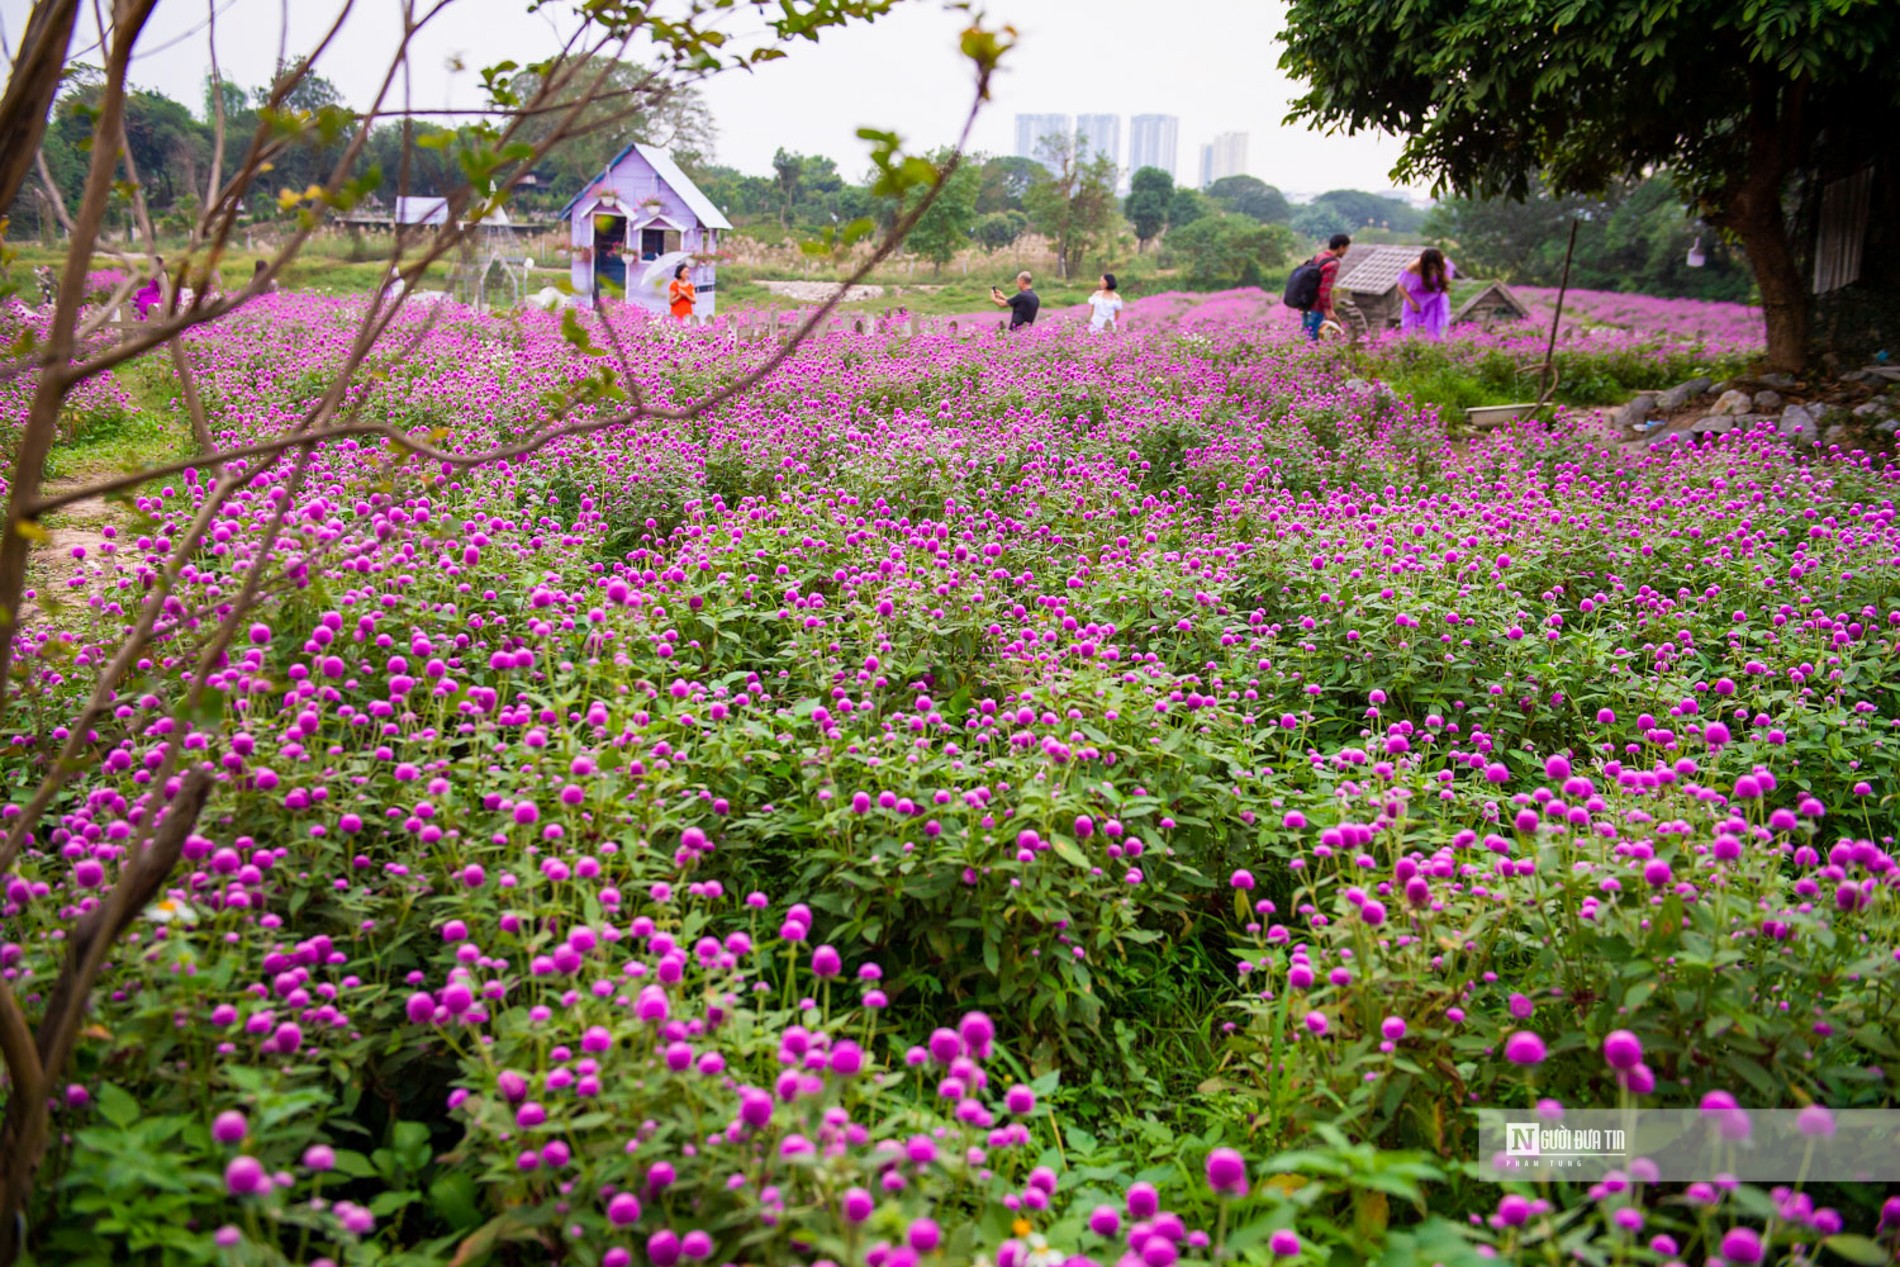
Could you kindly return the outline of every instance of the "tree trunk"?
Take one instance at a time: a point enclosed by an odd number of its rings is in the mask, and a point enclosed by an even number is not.
[[[1811,297],[1798,264],[1777,201],[1769,204],[1772,214],[1736,220],[1733,227],[1747,255],[1762,297],[1766,333],[1767,363],[1771,370],[1799,374],[1806,365],[1811,309]]]
[[[4,98],[0,98],[0,207],[11,206],[32,166],[43,137],[50,108],[57,93],[80,6],[76,0],[43,0],[34,7],[23,33]]]
[[[1782,208],[1782,195],[1789,175],[1800,155],[1805,80],[1785,90],[1777,76],[1759,69],[1752,73],[1749,87],[1751,102],[1746,175],[1709,218],[1711,223],[1731,231],[1740,239],[1763,299],[1768,368],[1799,374],[1806,364],[1811,302]]]

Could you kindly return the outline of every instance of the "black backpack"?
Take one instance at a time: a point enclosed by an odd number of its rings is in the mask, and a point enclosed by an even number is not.
[[[1283,295],[1284,305],[1303,312],[1311,310],[1317,302],[1322,279],[1322,268],[1320,258],[1316,257],[1295,268],[1289,277]]]

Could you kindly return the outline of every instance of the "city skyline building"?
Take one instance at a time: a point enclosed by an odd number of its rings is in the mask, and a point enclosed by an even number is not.
[[[1072,135],[1070,115],[1051,113],[1020,114],[1015,115],[1016,139],[1015,156],[1045,161],[1038,151],[1041,144],[1047,137],[1058,136],[1068,140]]]
[[[1229,176],[1246,174],[1248,161],[1248,132],[1226,132],[1218,135],[1201,149],[1199,186],[1204,189],[1219,180]]]
[[[1172,178],[1177,175],[1179,126],[1178,116],[1158,114],[1133,115],[1130,128],[1129,165],[1131,172],[1146,167],[1153,167],[1168,173]]]
[[[1121,117],[1113,114],[1078,114],[1075,118],[1075,140],[1079,158],[1106,155],[1119,170],[1121,163]]]

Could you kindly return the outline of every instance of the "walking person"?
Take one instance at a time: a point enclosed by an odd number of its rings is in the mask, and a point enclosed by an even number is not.
[[[1302,327],[1309,340],[1317,342],[1325,325],[1339,326],[1334,304],[1334,294],[1341,260],[1351,246],[1351,236],[1340,232],[1331,237],[1326,248],[1292,272],[1282,301],[1302,313]]]
[[[150,313],[161,305],[164,292],[164,266],[162,258],[157,258],[156,263],[156,270],[134,295],[132,300],[138,319],[142,321],[147,320]]]
[[[1450,322],[1449,283],[1456,274],[1455,268],[1438,248],[1426,248],[1414,262],[1401,272],[1399,282],[1403,303],[1401,314],[1401,330],[1408,335],[1418,335],[1433,340],[1443,340]]]
[[[991,287],[991,300],[1000,308],[1008,308],[1011,314],[1009,327],[1012,331],[1025,326],[1033,325],[1039,312],[1040,299],[1032,287],[1032,276],[1027,270],[1017,274],[1017,293],[1006,297],[999,288]]]
[[[684,261],[676,266],[668,290],[670,317],[684,325],[692,323],[696,299],[695,287],[688,276],[688,265]]]
[[[1087,302],[1091,310],[1090,327],[1091,331],[1115,330],[1119,328],[1119,315],[1124,305],[1115,276],[1111,273],[1103,273],[1097,290],[1088,297]]]

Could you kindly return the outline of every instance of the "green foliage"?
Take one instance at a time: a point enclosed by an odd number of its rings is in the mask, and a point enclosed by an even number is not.
[[[1053,243],[1061,275],[1068,278],[1080,271],[1086,256],[1107,246],[1119,224],[1119,211],[1115,194],[1116,172],[1113,161],[1104,154],[1085,155],[1070,138],[1055,137],[1045,140],[1040,156],[1045,169],[1024,195],[1025,209],[1034,228]]]
[[[1298,244],[1294,235],[1285,225],[1261,223],[1238,214],[1209,215],[1168,233],[1166,248],[1193,286],[1210,289],[1260,285],[1265,275],[1284,264]]]
[[[1223,211],[1251,218],[1262,223],[1291,223],[1293,211],[1284,195],[1276,188],[1250,175],[1236,175],[1222,178],[1212,183],[1205,192]]]
[[[1029,221],[1027,215],[1020,211],[1008,210],[984,214],[978,218],[972,228],[971,237],[985,252],[990,254],[1013,245],[1028,228]]]
[[[916,223],[905,241],[906,248],[930,261],[938,271],[970,243],[977,220],[976,202],[982,179],[980,169],[969,163],[960,161],[942,185],[935,198]],[[941,168],[953,161],[952,151],[945,149],[929,155],[931,163]],[[922,195],[918,192],[905,200],[906,207],[914,205]]]
[[[546,198],[552,202],[578,192],[601,175],[613,157],[632,140],[666,147],[689,172],[712,155],[717,129],[702,92],[689,84],[657,92],[648,67],[604,57],[578,59],[559,68],[561,88],[546,94],[542,112],[525,117],[516,137],[536,147],[545,144],[559,127],[579,134],[553,147],[535,166],[536,177],[551,186]],[[555,68],[525,70],[514,77],[512,92],[523,101],[536,99]],[[453,184],[427,184],[412,179],[412,191],[445,194]],[[571,122],[568,111],[544,107],[581,106]],[[381,161],[386,173],[397,170],[385,156]],[[385,188],[385,197],[393,194],[393,185]]]
[[[1580,288],[1745,302],[1752,297],[1752,280],[1744,262],[1718,232],[1686,212],[1667,178],[1652,177],[1635,184],[1619,184],[1603,196],[1552,196],[1539,185],[1526,200],[1453,198],[1442,200],[1427,217],[1424,233],[1449,248],[1465,274],[1553,287],[1560,281],[1571,221],[1579,222],[1570,283]],[[1704,267],[1690,268],[1685,261],[1691,246],[1699,240],[1708,260]]]
[[[1024,210],[1024,197],[1043,169],[1034,159],[1020,156],[993,156],[980,159],[980,169],[982,178],[977,200],[977,211],[983,215]]]
[[[1454,338],[1448,341],[1392,340],[1366,350],[1361,369],[1400,394],[1423,404],[1435,405],[1448,420],[1474,406],[1535,400],[1540,387],[1541,363],[1472,338]],[[1664,389],[1702,372],[1721,376],[1741,370],[1739,362],[1712,362],[1701,350],[1687,344],[1671,349],[1637,347],[1616,351],[1594,351],[1560,344],[1554,358],[1558,381],[1554,399],[1560,404],[1583,407],[1619,404],[1640,391]]]
[[[1192,187],[1182,186],[1176,188],[1168,204],[1167,227],[1171,230],[1185,226],[1207,215],[1214,213],[1214,208],[1205,195]]]
[[[1124,210],[1134,230],[1139,248],[1143,248],[1168,226],[1170,207],[1175,195],[1174,180],[1168,172],[1152,167],[1144,167],[1134,172],[1130,181],[1130,192],[1124,204]]]

